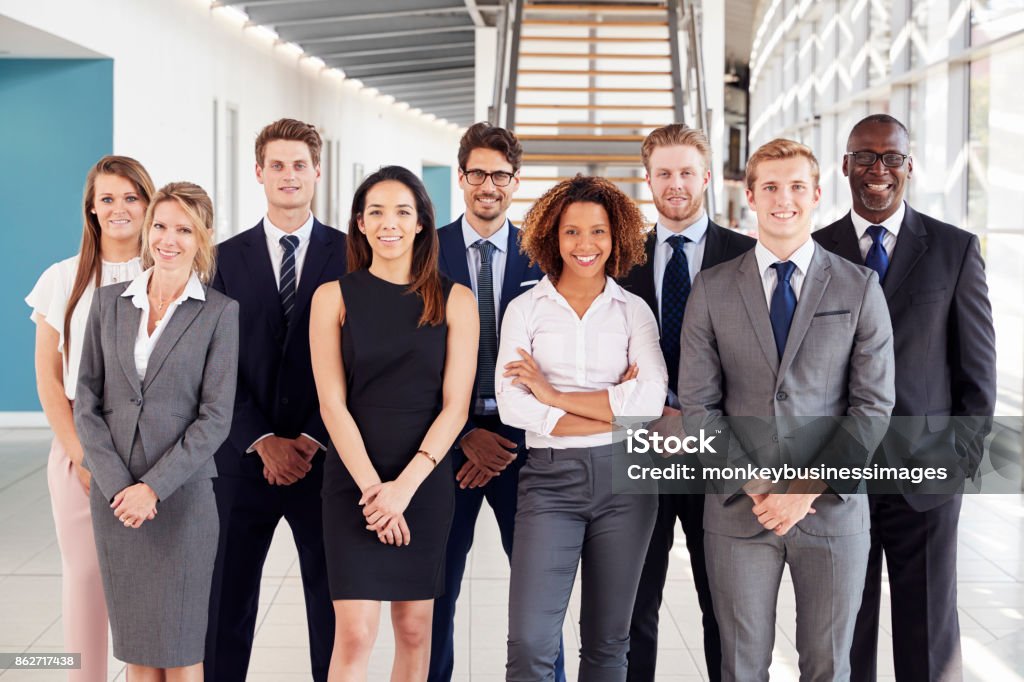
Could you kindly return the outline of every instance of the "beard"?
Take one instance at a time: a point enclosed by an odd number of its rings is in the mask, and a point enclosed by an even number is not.
[[[496,199],[495,203],[489,206],[483,205],[475,200],[480,197],[475,197],[471,205],[470,210],[474,216],[482,220],[492,220],[498,217],[506,208],[501,196],[493,195],[480,195],[484,198],[492,198]]]
[[[670,198],[682,197],[688,199],[687,203],[682,206],[674,206],[668,202],[668,198],[658,197],[654,197],[654,204],[659,214],[669,220],[683,222],[688,222],[699,215],[702,209],[702,197],[695,200],[692,196],[678,195],[674,195]]]
[[[858,195],[864,207],[871,211],[875,212],[886,211],[895,203],[897,193],[894,188],[884,195],[874,194],[863,189],[858,191]]]

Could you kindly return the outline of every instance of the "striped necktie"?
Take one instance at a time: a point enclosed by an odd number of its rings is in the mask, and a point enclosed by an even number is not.
[[[290,324],[295,301],[296,287],[296,270],[295,253],[299,243],[299,238],[294,235],[286,235],[280,239],[280,244],[283,250],[279,290],[281,304],[286,323]]]
[[[472,245],[480,254],[480,268],[477,279],[477,298],[480,321],[480,331],[477,367],[477,399],[494,398],[494,378],[498,344],[493,289],[493,277],[491,257],[496,247],[491,242],[480,239]]]

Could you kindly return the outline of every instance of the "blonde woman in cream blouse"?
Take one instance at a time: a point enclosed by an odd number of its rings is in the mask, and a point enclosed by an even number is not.
[[[644,300],[622,289],[614,280],[644,259],[643,219],[633,202],[607,180],[578,176],[552,187],[527,214],[521,234],[521,248],[547,274],[535,288],[510,302],[503,320],[495,383],[501,422],[526,430],[528,458],[520,473],[511,569],[507,678],[509,682],[553,680],[563,622],[577,568],[582,562],[581,653],[580,682],[625,681],[632,607],[657,509],[656,487],[647,494],[616,494],[612,486],[614,454],[625,451],[621,436],[612,435],[613,422],[622,418],[661,414],[667,391],[667,377],[656,320]]]
[[[71,417],[86,320],[96,287],[131,280],[142,271],[139,254],[143,219],[154,190],[149,174],[137,160],[121,156],[105,156],[87,174],[83,199],[83,229],[80,253],[47,268],[25,300],[32,309],[31,319],[36,323],[35,364],[38,395],[46,417],[54,434],[47,467],[47,478],[62,564],[62,615],[64,650],[82,653],[81,669],[68,671],[68,679],[75,682],[107,679],[107,618],[88,503],[90,473],[82,466],[83,450]]]

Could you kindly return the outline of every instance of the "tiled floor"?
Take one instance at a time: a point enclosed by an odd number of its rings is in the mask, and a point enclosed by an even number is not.
[[[53,652],[61,650],[60,593],[60,564],[46,488],[45,465],[49,436],[47,431],[0,430],[0,596],[0,652]],[[962,640],[967,680],[1024,682],[1024,503],[1019,496],[975,496],[965,499],[961,527],[959,563]],[[508,569],[491,514],[482,513],[457,619],[456,681],[497,682],[503,678]],[[282,682],[310,679],[299,572],[287,526],[281,525],[264,571],[258,627],[249,679]],[[706,680],[696,598],[691,585],[684,543],[677,542],[662,614],[658,680]],[[798,680],[793,642],[795,618],[791,585],[786,580],[780,600],[779,621],[772,673],[772,680]],[[385,607],[380,639],[371,663],[371,680],[387,680],[393,646]],[[574,597],[564,631],[569,679],[576,679],[579,601]],[[63,680],[63,675],[55,671],[0,671],[0,682]],[[883,635],[879,666],[884,679],[893,679],[891,649]],[[124,681],[123,665],[111,659],[111,680]]]

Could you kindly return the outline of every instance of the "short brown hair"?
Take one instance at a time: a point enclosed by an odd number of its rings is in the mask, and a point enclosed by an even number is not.
[[[711,169],[711,146],[706,136],[702,130],[690,127],[683,124],[670,124],[651,131],[644,140],[641,147],[641,155],[643,164],[646,170],[650,171],[649,160],[655,148],[681,145],[695,147],[702,155],[706,170]]]
[[[255,154],[257,166],[263,167],[265,158],[265,148],[269,142],[277,140],[287,140],[304,142],[309,149],[311,158],[314,165],[319,165],[322,146],[322,139],[314,125],[293,119],[282,118],[264,127],[257,136],[255,143]]]
[[[746,187],[752,191],[756,178],[757,167],[761,162],[781,160],[798,157],[806,158],[811,166],[811,171],[815,188],[819,185],[820,175],[820,170],[818,162],[811,149],[805,145],[792,140],[781,138],[777,138],[758,148],[749,158],[746,165]]]
[[[561,216],[569,205],[581,202],[595,203],[604,207],[609,217],[613,248],[605,267],[606,274],[614,278],[622,278],[632,267],[646,262],[645,243],[645,219],[635,203],[606,178],[578,176],[562,181],[546,192],[530,209],[524,219],[519,236],[521,250],[546,273],[551,281],[556,283],[562,271],[563,263],[560,255],[558,229]]]
[[[474,149],[483,148],[494,150],[503,154],[516,173],[519,169],[521,164],[523,149],[516,136],[511,132],[503,128],[493,125],[488,122],[478,122],[469,127],[460,140],[458,155],[459,168],[465,170],[470,154]]]
[[[214,215],[212,201],[203,188],[191,182],[173,182],[164,186],[157,191],[148,207],[142,233],[142,264],[144,268],[152,267],[154,262],[149,246],[155,210],[159,204],[169,201],[176,201],[192,222],[198,246],[193,268],[203,283],[208,284],[212,281],[216,263],[216,245],[214,231]]]

